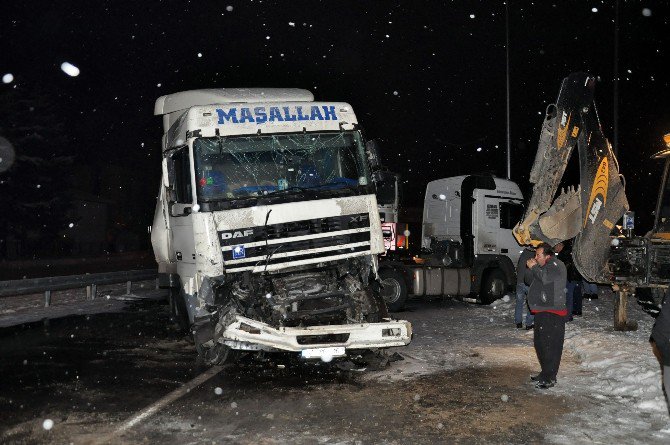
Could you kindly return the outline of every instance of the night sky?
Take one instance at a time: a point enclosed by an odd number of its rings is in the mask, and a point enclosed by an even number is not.
[[[151,222],[159,183],[161,118],[152,116],[156,97],[189,89],[225,87],[294,87],[312,90],[317,100],[350,102],[369,137],[379,140],[386,164],[405,178],[405,205],[419,204],[427,181],[465,173],[490,172],[505,177],[505,4],[500,1],[399,2],[395,1],[147,1],[4,2],[0,19],[0,76],[13,75],[10,83],[0,83],[0,95],[36,102],[28,127],[38,127],[42,114],[61,123],[56,134],[73,162],[69,170],[45,181],[40,193],[65,181],[69,189],[82,191],[116,203],[119,209],[111,216],[141,234]],[[585,71],[601,79],[596,88],[596,102],[606,137],[613,138],[614,1],[511,2],[509,7],[511,96],[512,178],[526,188],[546,105],[556,100],[561,79],[574,71]],[[650,227],[661,167],[648,156],[662,148],[662,136],[670,130],[668,57],[670,7],[662,2],[619,1],[619,159],[632,209],[637,212],[639,233]],[[0,191],[11,204],[11,185],[34,186],[31,175],[9,171],[0,174]],[[79,67],[80,75],[72,78],[60,69],[64,61]],[[0,134],[14,143],[21,157],[21,141],[12,141],[6,123],[0,122]],[[13,102],[3,101],[0,116],[12,115]]]

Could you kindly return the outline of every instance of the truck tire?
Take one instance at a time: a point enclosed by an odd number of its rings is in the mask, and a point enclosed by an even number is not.
[[[507,284],[505,276],[502,270],[496,268],[494,269],[490,269],[485,272],[480,290],[480,300],[482,304],[490,304],[496,300],[503,297],[507,288]]]
[[[178,326],[179,330],[185,333],[189,331],[190,326],[190,322],[187,309],[184,295],[180,288],[170,287],[168,297],[170,305],[170,310],[171,320]]]
[[[408,295],[407,288],[403,275],[397,270],[392,268],[384,268],[379,271],[380,282],[380,294],[386,303],[389,312],[397,312],[404,308],[406,300]]]
[[[220,343],[217,343],[209,349],[201,346],[197,348],[199,356],[206,365],[211,366],[228,364],[237,362],[240,357],[240,351],[231,349],[230,347]]]

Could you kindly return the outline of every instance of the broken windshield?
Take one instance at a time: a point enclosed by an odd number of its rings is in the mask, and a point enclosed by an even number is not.
[[[193,144],[199,201],[231,200],[244,197],[277,194],[310,189],[319,192],[334,190],[355,189],[370,183],[363,144],[359,132],[347,131],[335,133],[311,133],[198,138]]]

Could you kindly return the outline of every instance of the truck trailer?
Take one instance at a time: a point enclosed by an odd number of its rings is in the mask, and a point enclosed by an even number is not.
[[[300,89],[207,89],[181,92],[160,97],[156,102],[155,114],[163,117],[162,175],[151,237],[159,272],[159,285],[168,289],[172,315],[193,334],[198,352],[207,364],[220,364],[235,359],[241,351],[285,351],[298,353],[304,358],[329,360],[356,350],[405,346],[412,339],[410,322],[390,320],[379,288],[378,255],[384,251],[373,177],[379,180],[376,143],[366,142],[351,105],[340,102],[315,102],[311,92]]]

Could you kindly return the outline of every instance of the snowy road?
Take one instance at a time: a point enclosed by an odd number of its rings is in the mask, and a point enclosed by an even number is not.
[[[640,323],[640,331],[624,333],[611,331],[612,307],[609,297],[585,303],[584,316],[568,326],[566,348],[557,387],[545,392],[534,390],[527,377],[537,369],[530,331],[514,329],[512,303],[500,301],[491,306],[475,306],[451,300],[412,301],[409,310],[396,315],[413,321],[415,336],[411,345],[398,351],[406,358],[381,371],[344,370],[328,365],[304,366],[282,355],[263,361],[248,361],[217,374],[125,432],[119,439],[124,443],[302,443],[433,443],[450,442],[481,443],[670,443],[670,422],[660,388],[660,369],[647,341],[652,319],[631,303],[629,316]],[[125,421],[204,372],[195,365],[193,345],[167,324],[167,306],[155,301],[128,302],[115,312],[80,315],[52,320],[47,328],[41,323],[0,329],[0,410],[0,443],[93,443],[123,425]],[[53,420],[53,428],[44,430],[45,419]]]

